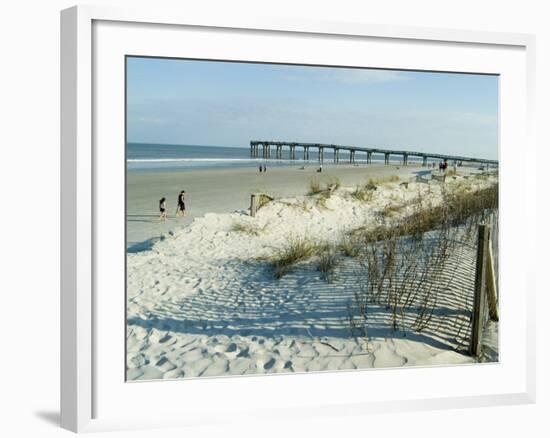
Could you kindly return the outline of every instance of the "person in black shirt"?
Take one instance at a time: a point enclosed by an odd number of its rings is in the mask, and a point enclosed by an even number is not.
[[[185,216],[186,212],[185,199],[185,192],[183,189],[178,196],[177,205],[176,216],[180,215]]]
[[[159,222],[166,222],[166,198],[164,197],[160,199],[159,204],[159,212],[160,210]]]

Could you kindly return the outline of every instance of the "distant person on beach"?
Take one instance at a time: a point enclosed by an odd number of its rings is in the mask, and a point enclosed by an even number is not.
[[[263,172],[266,173],[267,169],[266,170],[266,166],[264,163],[263,168]]]
[[[160,210],[159,222],[165,222],[166,220],[166,198],[164,197],[160,199],[159,204],[159,212]]]
[[[261,164],[259,166],[259,172],[262,173],[263,168]]]
[[[177,204],[176,217],[180,215],[185,216],[186,212],[185,201],[185,190],[182,190],[178,196]]]

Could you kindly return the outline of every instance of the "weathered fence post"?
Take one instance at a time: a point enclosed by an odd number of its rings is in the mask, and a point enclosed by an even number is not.
[[[259,198],[256,194],[251,194],[250,205],[250,215],[251,217],[255,217],[258,208],[258,204]]]
[[[494,265],[492,245],[488,245],[487,275],[487,295],[489,307],[489,315],[492,321],[499,321],[498,303]]]
[[[479,225],[475,283],[472,327],[470,347],[470,354],[477,357],[481,351],[481,342],[483,326],[483,320],[485,312],[486,285],[487,283],[487,266],[490,241],[490,225]]]

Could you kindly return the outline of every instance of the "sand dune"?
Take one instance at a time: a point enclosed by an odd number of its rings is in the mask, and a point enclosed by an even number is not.
[[[128,281],[127,380],[352,369],[470,363],[475,360],[461,352],[467,344],[475,265],[475,250],[464,248],[452,256],[448,266],[456,267],[448,271],[434,316],[425,329],[417,333],[392,330],[389,311],[383,306],[373,306],[369,318],[369,338],[350,336],[349,307],[363,270],[361,262],[352,257],[342,257],[334,272],[335,280],[329,284],[318,270],[315,259],[304,261],[283,278],[276,280],[266,258],[287,244],[289,237],[306,237],[325,242],[335,242],[352,229],[376,225],[381,210],[391,204],[404,204],[420,194],[436,204],[441,198],[441,183],[416,183],[412,178],[407,188],[399,182],[381,184],[370,202],[361,202],[350,195],[354,187],[340,188],[322,204],[313,196],[280,197],[259,210],[257,217],[251,218],[245,209],[231,213],[208,213],[196,218],[188,226],[172,229],[154,243],[148,251],[129,253],[127,263]],[[467,183],[478,189],[496,178],[465,180],[460,177],[447,184]],[[236,231],[236,223],[249,232]],[[498,351],[497,342],[493,342],[492,349]],[[407,215],[407,206],[399,214]],[[493,341],[498,334],[494,328]]]

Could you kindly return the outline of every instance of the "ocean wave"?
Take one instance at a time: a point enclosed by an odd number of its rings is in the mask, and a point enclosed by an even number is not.
[[[126,160],[129,163],[143,163],[182,162],[249,162],[260,161],[260,159],[244,158],[155,158],[137,159],[131,158]]]

